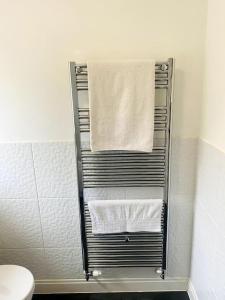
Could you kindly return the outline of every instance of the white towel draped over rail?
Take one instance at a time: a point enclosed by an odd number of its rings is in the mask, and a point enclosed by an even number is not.
[[[155,91],[155,62],[152,60],[126,60],[122,61],[88,61],[87,65],[88,73],[88,88],[90,112],[90,141],[92,151],[115,150],[122,150],[151,152],[153,147],[154,121]]]
[[[93,200],[88,202],[92,225],[92,233],[97,234],[117,233],[126,232],[140,232],[144,231],[151,232],[161,232],[161,218],[163,202],[161,199],[143,199],[141,200]]]

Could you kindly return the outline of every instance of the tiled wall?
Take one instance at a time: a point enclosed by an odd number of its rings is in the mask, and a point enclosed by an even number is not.
[[[21,144],[1,144],[0,149],[0,253],[0,264],[12,263],[24,265],[31,269],[37,279],[48,278],[76,278],[82,276],[78,209],[74,150],[73,143],[59,143]]]
[[[224,216],[225,208],[225,154],[209,144],[203,141],[200,141],[199,146],[196,193],[194,227],[192,264],[191,277],[191,281],[197,294],[199,300],[225,300],[225,278],[224,274],[225,262],[225,220]]]
[[[79,218],[74,147],[73,142],[61,142],[57,143],[36,143],[0,144],[0,264],[14,263],[26,266],[34,273],[36,279],[73,278],[83,278],[80,241]],[[172,145],[171,170],[171,187],[170,198],[168,274],[169,277],[188,277],[189,273],[192,226],[192,215],[195,169],[196,139],[174,139]],[[102,189],[94,192],[87,191],[86,195],[91,199],[103,197],[118,199],[134,197],[140,197],[145,198],[149,197],[149,191],[144,189],[111,189],[109,194]],[[133,274],[129,272],[130,277],[146,277],[150,274],[141,272]],[[120,272],[115,272],[108,275],[110,277],[116,277],[125,276]],[[156,190],[151,196],[158,196]]]

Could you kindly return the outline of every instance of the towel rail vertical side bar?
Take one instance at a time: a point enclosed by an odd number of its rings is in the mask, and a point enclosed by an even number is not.
[[[164,190],[164,219],[163,232],[164,236],[163,243],[163,257],[162,272],[161,276],[163,280],[165,277],[165,272],[167,265],[167,243],[168,235],[167,231],[168,211],[168,201],[169,185],[170,177],[169,179],[170,169],[170,155],[171,133],[171,115],[172,93],[172,85],[173,67],[174,63],[173,58],[169,58],[168,61],[168,66],[169,64],[168,70],[169,74],[168,75],[168,88],[166,92],[166,104],[168,111],[167,131],[166,132],[166,145],[167,143],[166,152],[166,170],[167,168],[166,177],[166,184]]]
[[[74,118],[73,116],[74,121],[75,135],[75,148],[77,160],[77,165],[76,163],[77,171],[77,175],[79,199],[80,211],[79,209],[80,215],[80,220],[81,240],[83,260],[83,268],[85,273],[86,279],[87,281],[89,278],[88,255],[87,243],[86,232],[85,216],[84,212],[85,210],[84,206],[83,183],[83,174],[82,176],[83,171],[82,168],[81,151],[80,130],[78,110],[79,105],[78,101],[78,97],[76,85],[76,68],[75,70],[76,65],[74,62],[70,62],[71,85],[75,85],[72,89],[72,94],[73,106]]]

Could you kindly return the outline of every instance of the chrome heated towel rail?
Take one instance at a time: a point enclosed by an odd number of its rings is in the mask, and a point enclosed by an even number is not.
[[[114,151],[90,152],[90,146],[89,135],[90,127],[88,97],[87,66],[83,64],[70,63],[74,116],[76,149],[78,184],[79,194],[81,229],[81,235],[83,255],[83,263],[86,279],[93,275],[94,270],[109,268],[144,267],[152,267],[157,269],[162,279],[165,276],[166,262],[167,221],[168,201],[169,165],[170,135],[171,105],[172,82],[173,66],[173,58],[166,60],[168,61],[156,63],[155,68],[155,82],[156,94],[155,107],[154,138],[154,147],[151,153],[124,151]],[[86,188],[109,188],[125,187],[157,187],[163,189],[163,198],[164,202],[161,223],[162,229],[160,233],[151,233],[149,232],[93,235],[91,229],[91,222],[87,202],[85,199],[84,194]]]

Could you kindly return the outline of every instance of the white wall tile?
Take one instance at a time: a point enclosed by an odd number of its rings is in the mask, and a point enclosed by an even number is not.
[[[192,241],[192,233],[193,211],[193,206],[191,202],[192,201],[185,203],[184,202],[176,203],[174,204],[171,200],[169,207],[168,227],[169,239],[169,243],[172,243],[182,245],[190,245]],[[182,195],[179,196],[182,197]]]
[[[190,258],[191,245],[178,245],[173,243],[172,247],[168,247],[168,268],[167,273],[169,277],[189,277],[190,269],[190,264],[191,256]]]
[[[59,249],[55,248],[49,248],[45,249],[41,248],[34,248],[30,249],[0,249],[0,264],[15,264],[23,266],[29,269],[34,275],[35,279],[52,279],[83,278],[83,269],[82,269],[80,253],[76,248],[63,248]]]
[[[214,288],[215,294],[217,298],[215,298],[221,300],[225,299],[225,277],[223,273],[224,273],[225,265],[225,234],[217,234],[216,236],[215,249],[215,253],[214,257],[213,266],[214,267],[212,276],[213,276],[212,284]]]
[[[215,243],[216,233],[214,224],[206,212],[205,212],[201,206],[197,212],[196,210],[195,219],[194,233],[193,252],[193,258],[196,259],[201,267],[197,269],[200,274],[204,270],[202,269],[207,269],[207,272],[202,273],[202,280],[205,276],[209,283],[212,279],[212,274],[214,257],[215,249]]]
[[[14,264],[23,266],[29,269],[34,275],[35,279],[56,279],[79,278],[83,278],[83,271],[79,252],[75,248],[67,249],[56,249],[52,248],[48,249],[38,248],[33,248],[31,249],[0,249],[0,264]]]
[[[32,144],[33,153],[37,186],[38,192],[38,196],[43,198],[54,197],[75,197],[77,194],[76,169],[75,158],[74,145],[75,144],[71,142],[65,143],[60,142],[58,143],[36,143]]]
[[[17,144],[9,143],[7,144],[1,144],[0,147],[0,198],[6,199],[7,198],[32,198],[37,197],[36,192],[34,172],[33,165],[32,153],[31,148],[31,144]]]
[[[80,249],[78,249],[74,247],[75,248],[59,249],[50,248],[45,249],[46,274],[46,278],[53,278],[51,279],[58,278],[68,279],[71,278],[84,278],[83,275],[83,270],[81,262],[81,256]]]
[[[205,143],[200,143],[199,157],[198,172],[198,183],[196,191],[196,196],[200,202],[212,217],[219,228],[224,228],[225,226],[224,209],[225,211],[225,183],[224,185],[225,177],[225,155],[213,147]]]
[[[0,249],[0,264],[14,264],[23,266],[29,269],[33,274],[36,280],[37,279],[41,279],[46,278],[46,265],[45,260],[44,249],[40,248],[32,248],[30,249]]]
[[[210,211],[214,214],[213,212],[217,206],[218,192],[221,188],[219,184],[219,178],[220,162],[218,158],[218,151],[211,146],[205,143],[200,142],[199,147],[198,162],[197,177],[196,196],[198,200],[202,203],[206,210]]]
[[[80,244],[80,232],[78,200],[71,198],[42,198],[38,200],[40,203],[41,219],[43,232],[44,244],[45,247],[55,247],[59,248],[72,247],[76,245],[79,246]]]
[[[23,199],[14,199],[2,200],[1,198],[0,203],[0,248],[23,248],[42,247],[43,245],[41,228],[39,211],[38,202],[37,200]]]
[[[176,138],[172,139],[171,155],[170,172],[171,170],[170,185],[170,189],[173,194],[182,194],[189,195],[195,192],[196,165],[197,149],[197,139],[192,138],[186,139]]]
[[[225,188],[224,184],[225,176],[225,154],[212,146],[202,141],[201,141],[199,145],[196,196],[194,226],[193,249],[191,273],[191,280],[196,290],[199,300],[209,300],[214,299],[221,300],[225,299],[225,282],[222,269],[223,270],[225,266],[225,238],[224,229],[225,223],[224,219],[225,201]]]
[[[195,198],[195,195],[193,194],[186,194],[188,195],[182,194],[172,194],[172,192],[169,196],[169,206],[171,203],[172,207],[174,205],[191,205],[193,206]]]
[[[192,260],[191,275],[191,279],[196,289],[198,295],[200,299],[210,299],[214,292],[213,279],[214,268],[215,252],[215,242],[216,234],[215,225],[213,221],[208,214],[204,206],[202,205],[197,196],[196,201],[195,209],[194,226],[193,243]]]

